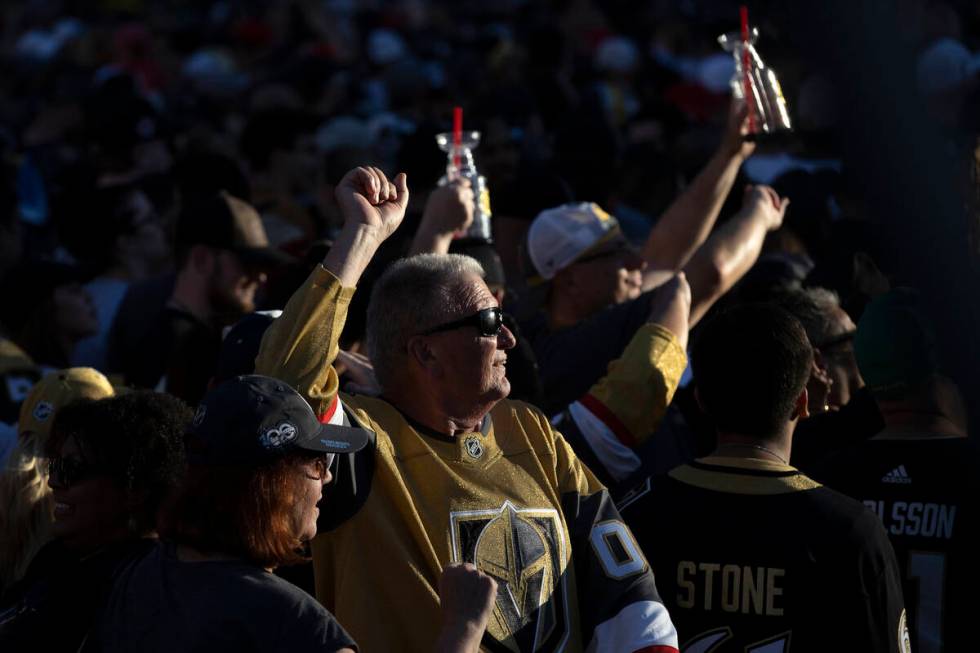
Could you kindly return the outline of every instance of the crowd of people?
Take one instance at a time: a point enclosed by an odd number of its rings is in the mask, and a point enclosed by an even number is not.
[[[970,435],[975,406],[937,326],[934,303],[907,275],[879,228],[839,127],[845,109],[830,78],[794,45],[783,3],[749,4],[766,61],[779,71],[794,123],[792,132],[760,137],[752,110],[731,94],[735,62],[715,38],[739,26],[736,2],[317,2],[12,2],[0,9],[0,149],[0,651],[316,650],[321,651],[883,651],[971,651],[970,592],[978,583],[980,453]],[[915,56],[915,91],[943,139],[959,205],[978,215],[976,100],[980,14],[966,5],[918,0],[897,41]],[[481,138],[472,154],[487,186],[452,175],[435,135],[451,131],[455,106]],[[980,234],[963,219],[962,255],[980,262]],[[491,238],[471,236],[476,214],[490,214]]]

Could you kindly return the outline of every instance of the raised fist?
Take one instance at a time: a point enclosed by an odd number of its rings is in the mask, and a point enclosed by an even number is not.
[[[346,224],[362,225],[375,229],[380,239],[384,240],[395,231],[404,217],[409,195],[405,173],[401,173],[396,176],[393,183],[389,181],[383,172],[375,167],[358,167],[347,173],[336,187],[335,194]]]

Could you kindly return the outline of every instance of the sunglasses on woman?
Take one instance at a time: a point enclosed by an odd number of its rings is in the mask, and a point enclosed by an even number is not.
[[[461,319],[434,327],[422,332],[422,335],[429,335],[440,332],[447,331],[467,326],[475,326],[483,337],[494,337],[499,335],[502,329],[503,311],[498,307],[491,307],[479,311],[474,314]]]
[[[58,457],[48,459],[47,471],[49,479],[61,486],[67,488],[81,481],[104,474],[104,470],[98,466],[83,461],[73,457]]]
[[[311,463],[312,474],[308,473],[305,475],[312,480],[322,481],[326,479],[333,461],[335,457],[335,453],[328,453],[312,460]]]

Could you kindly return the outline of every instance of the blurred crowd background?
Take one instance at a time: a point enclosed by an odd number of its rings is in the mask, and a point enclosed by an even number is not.
[[[0,143],[3,165],[0,217],[0,325],[15,350],[4,356],[4,374],[30,367],[92,366],[112,375],[122,370],[112,345],[163,304],[172,289],[177,215],[196,199],[221,188],[256,207],[272,245],[296,258],[295,267],[273,270],[255,294],[255,308],[280,308],[340,227],[331,189],[347,169],[365,164],[407,173],[413,198],[407,223],[377,266],[403,253],[446,161],[433,136],[451,128],[452,107],[463,106],[466,128],[482,132],[476,158],[490,191],[495,241],[512,301],[524,299],[523,235],[540,210],[568,201],[595,201],[617,217],[630,239],[640,244],[660,214],[711,155],[724,127],[734,62],[717,44],[718,35],[738,29],[737,1],[592,0],[459,2],[321,0],[268,2],[4,2],[0,15]],[[867,298],[893,284],[922,290],[938,318],[944,361],[967,395],[976,390],[978,89],[980,9],[975,3],[904,0],[893,3],[823,3],[818,8],[778,2],[748,2],[750,20],[762,33],[756,47],[780,77],[794,123],[794,132],[761,144],[743,167],[739,184],[768,183],[793,201],[782,228],[770,235],[761,261],[742,284],[744,293],[786,278],[835,291],[855,323]],[[8,382],[4,421],[11,424],[29,383]],[[350,343],[359,339],[358,310],[351,310]],[[733,192],[721,221],[736,210],[742,193]]]

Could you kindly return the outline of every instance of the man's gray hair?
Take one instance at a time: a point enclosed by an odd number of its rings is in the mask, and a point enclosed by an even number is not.
[[[782,296],[778,300],[779,305],[788,311],[801,322],[812,345],[817,346],[831,338],[840,334],[839,321],[836,310],[840,307],[839,297],[835,291],[820,287],[811,287],[805,289],[793,290]]]
[[[367,349],[378,381],[383,389],[387,387],[399,366],[405,364],[407,357],[407,345],[410,338],[428,329],[458,318],[464,309],[467,298],[462,291],[462,280],[465,275],[484,276],[483,268],[474,258],[458,254],[420,254],[392,263],[374,285],[367,310]]]

